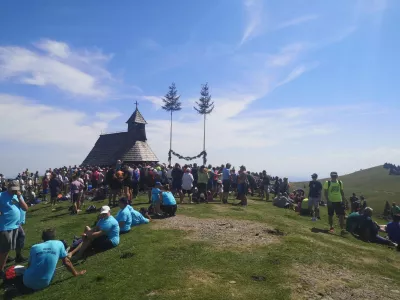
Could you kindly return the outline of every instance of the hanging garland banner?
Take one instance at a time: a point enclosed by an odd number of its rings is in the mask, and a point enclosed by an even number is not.
[[[180,159],[182,159],[188,161],[193,160],[199,158],[203,156],[203,158],[206,164],[207,158],[206,160],[207,155],[206,151],[203,151],[196,156],[192,157],[185,157],[177,153],[172,150],[170,150],[168,156],[170,162],[171,160],[171,154],[172,154]]]

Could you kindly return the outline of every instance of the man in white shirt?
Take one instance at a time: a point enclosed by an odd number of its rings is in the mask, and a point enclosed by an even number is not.
[[[188,194],[189,199],[189,203],[192,203],[192,191],[194,179],[192,174],[191,173],[191,169],[189,168],[187,168],[182,178],[182,190],[183,190],[180,197],[180,203],[184,203],[183,202],[185,195],[186,194]]]

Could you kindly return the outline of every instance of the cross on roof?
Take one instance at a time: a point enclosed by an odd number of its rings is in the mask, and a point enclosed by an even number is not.
[[[138,103],[139,102],[135,101],[136,109],[138,108]]]

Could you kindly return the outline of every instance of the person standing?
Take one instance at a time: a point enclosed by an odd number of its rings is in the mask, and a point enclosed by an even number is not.
[[[189,168],[187,168],[182,178],[182,191],[180,199],[180,203],[182,204],[184,200],[185,195],[188,194],[189,202],[190,203],[192,203],[192,191],[194,183],[194,177],[191,173],[191,169]]]
[[[338,176],[337,172],[331,172],[330,174],[331,180],[325,182],[323,187],[324,191],[324,196],[328,206],[328,217],[330,228],[329,232],[334,233],[333,220],[333,215],[336,214],[339,218],[339,222],[341,230],[341,234],[345,234],[344,213],[345,215],[344,207],[344,203],[345,199],[342,181],[338,180]]]
[[[208,200],[206,196],[207,192],[207,185],[209,177],[208,176],[208,172],[204,165],[202,165],[199,170],[198,173],[198,181],[197,185],[198,191],[197,199],[197,203],[200,203],[200,199],[203,198],[207,204]]]
[[[56,205],[57,198],[60,193],[62,187],[62,183],[60,181],[57,177],[56,173],[52,173],[51,178],[49,184],[50,191],[51,203],[53,210],[55,210],[54,206]]]
[[[179,197],[181,197],[182,191],[182,180],[184,172],[183,171],[181,167],[177,162],[171,173],[172,179],[172,192],[175,193],[173,194],[178,193]]]
[[[134,165],[133,168],[132,185],[132,201],[137,198],[139,190],[140,175],[140,171],[136,165]]]
[[[79,181],[77,175],[74,175],[72,180],[73,180],[70,185],[70,187],[73,205],[73,214],[76,214],[80,212],[80,202],[81,190],[82,192],[84,188],[84,184],[81,183],[81,181]]]
[[[269,201],[269,191],[270,179],[265,170],[262,173],[262,200],[264,200],[264,195],[266,199],[266,201]]]
[[[315,220],[320,219],[319,208],[319,204],[321,200],[322,185],[321,182],[317,181],[318,175],[315,173],[311,175],[312,179],[309,183],[308,203],[308,207],[311,212],[312,210],[312,221],[317,221]]]
[[[8,185],[8,191],[0,193],[0,265],[0,274],[3,275],[5,266],[8,256],[10,250],[15,250],[16,246],[17,238],[21,220],[20,209],[27,211],[28,207],[23,198],[21,194],[20,189],[19,182],[16,180],[12,180]]]
[[[229,163],[227,163],[225,168],[222,169],[222,179],[223,191],[223,195],[222,200],[224,204],[228,203],[229,191],[230,191],[231,183],[231,176],[230,172],[231,164]]]
[[[241,166],[240,169],[238,177],[238,186],[237,190],[238,194],[237,197],[240,201],[237,205],[247,206],[247,196],[246,196],[248,188],[247,174],[245,166]]]

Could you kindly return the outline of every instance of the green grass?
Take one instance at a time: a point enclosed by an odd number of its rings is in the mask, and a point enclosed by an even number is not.
[[[383,212],[386,201],[389,201],[390,205],[393,201],[400,205],[400,176],[393,176],[388,175],[389,171],[383,168],[383,166],[378,166],[372,168],[361,170],[351,174],[340,176],[340,180],[342,180],[346,197],[349,199],[353,192],[358,196],[363,195],[366,197],[368,205],[375,209],[377,213],[382,214]],[[308,182],[301,182],[297,183],[293,183],[293,187],[304,188],[305,184],[308,191]],[[321,182],[325,182],[328,179],[322,179]]]
[[[260,247],[250,246],[246,249],[217,247],[210,243],[195,241],[185,238],[191,232],[165,229],[155,229],[156,222],[134,228],[131,233],[121,236],[121,244],[115,249],[89,257],[83,264],[77,265],[77,269],[86,269],[88,273],[81,277],[74,278],[63,268],[58,271],[51,286],[45,290],[21,298],[24,299],[291,299],[309,299],[308,290],[318,299],[318,294],[327,295],[333,292],[330,286],[322,282],[323,278],[339,280],[340,287],[351,293],[366,284],[365,277],[374,279],[367,288],[380,293],[381,299],[392,299],[387,295],[381,294],[384,278],[390,281],[390,289],[399,289],[396,283],[400,282],[400,269],[399,253],[385,247],[361,242],[353,237],[311,232],[313,226],[322,229],[327,229],[326,210],[322,209],[322,220],[313,224],[308,217],[299,216],[295,212],[278,208],[254,198],[246,209],[222,204],[180,205],[177,214],[198,218],[227,218],[260,222],[266,226],[282,230],[286,235],[279,238],[279,242]],[[70,242],[73,236],[81,233],[84,226],[93,224],[96,215],[88,214],[73,216],[68,215],[68,203],[62,203],[56,212],[52,212],[49,206],[39,204],[31,208],[27,216],[27,223],[24,227],[27,235],[25,255],[28,255],[29,247],[38,242],[43,228],[56,227],[58,239],[65,239]],[[308,272],[311,277],[321,281],[321,283],[309,285],[302,281],[303,272]],[[329,274],[330,270],[340,270],[355,275],[351,281],[342,276]],[[254,275],[264,276],[267,281],[255,281],[250,278]],[[132,257],[124,259],[120,256],[127,253],[133,253]],[[146,202],[144,198],[140,198],[139,202]],[[326,273],[315,273],[315,269]],[[357,293],[350,298],[357,299]],[[103,203],[95,203],[98,208]],[[113,209],[114,216],[118,209]]]

